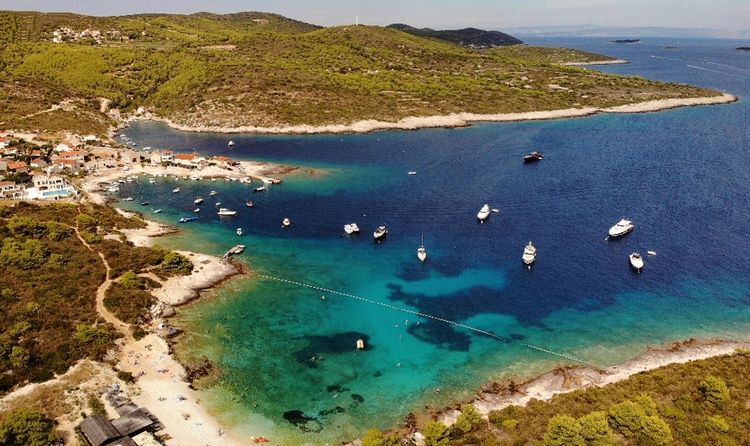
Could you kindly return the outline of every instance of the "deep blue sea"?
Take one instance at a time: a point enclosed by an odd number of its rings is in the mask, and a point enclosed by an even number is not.
[[[161,207],[160,221],[171,222],[192,213],[194,196],[207,197],[200,221],[180,226],[184,231],[162,241],[168,246],[220,254],[240,241],[234,229],[242,226],[247,250],[242,256],[253,272],[314,284],[495,332],[502,341],[455,326],[346,297],[252,276],[232,281],[209,298],[180,310],[179,324],[188,330],[177,351],[184,356],[206,356],[221,368],[221,378],[201,396],[210,409],[241,436],[265,435],[278,444],[332,444],[361,435],[367,427],[389,428],[409,413],[471,397],[479,385],[493,379],[531,377],[567,360],[527,347],[538,346],[605,367],[642,353],[647,346],[694,337],[749,338],[750,320],[750,110],[750,53],[732,50],[742,41],[646,39],[637,45],[614,44],[603,38],[531,40],[535,44],[573,47],[627,59],[631,64],[595,67],[608,72],[697,85],[727,91],[742,98],[735,104],[686,108],[647,114],[612,114],[544,122],[484,123],[461,129],[432,129],[351,135],[279,136],[183,133],[154,122],[137,122],[123,132],[140,145],[282,163],[313,169],[314,175],[303,170],[262,194],[250,194],[250,186],[234,182],[146,181],[125,185],[120,195],[137,197],[123,206],[145,212]],[[620,240],[605,240],[608,228],[624,216],[634,221],[636,230]],[[241,213],[233,219],[218,219],[211,210],[208,190],[217,189],[217,200]],[[656,251],[639,275],[629,268],[628,253]],[[529,239],[538,247],[538,257],[533,269],[524,268],[520,257]],[[500,210],[480,225],[475,216],[485,201]],[[523,165],[522,156],[535,148],[546,154],[543,162]],[[371,232],[382,223],[391,231],[384,243],[373,243]],[[355,220],[363,231],[359,236],[343,237],[343,224]],[[424,265],[415,258],[422,234],[430,257]],[[369,349],[355,351],[355,340],[365,339]],[[292,219],[292,228],[282,229],[283,217]],[[243,207],[249,197],[256,201],[253,209]],[[151,206],[139,207],[140,199],[150,199]],[[179,183],[181,194],[169,193]]]

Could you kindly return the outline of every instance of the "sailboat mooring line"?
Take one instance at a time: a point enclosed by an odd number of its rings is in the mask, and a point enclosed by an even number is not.
[[[334,290],[310,284],[263,274],[257,274],[258,277],[324,292],[339,295],[372,304],[377,305],[393,310],[411,314],[455,326],[496,339],[500,341],[507,341],[508,339],[491,332],[474,327],[461,323],[436,316],[397,306],[371,299],[366,298],[349,293]],[[520,342],[519,344],[533,350],[572,361],[601,370],[599,366],[585,360],[579,359],[566,354],[557,352],[531,344]]]

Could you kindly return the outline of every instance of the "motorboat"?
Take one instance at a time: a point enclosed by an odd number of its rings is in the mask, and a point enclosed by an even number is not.
[[[121,200],[125,201],[134,201],[134,198],[132,197],[126,197]]]
[[[199,197],[194,200],[194,204],[198,205],[202,203],[205,200],[201,197]]]
[[[237,211],[234,211],[227,208],[220,208],[218,212],[216,213],[220,216],[235,216],[237,213]]]
[[[188,222],[197,220],[198,218],[197,216],[194,216],[190,217],[183,217],[179,219],[179,222],[182,223],[186,223]]]
[[[424,238],[422,233],[422,242],[420,246],[417,250],[417,256],[420,261],[424,263],[425,262],[427,258],[427,254],[426,249],[424,245]]]
[[[524,264],[530,266],[535,261],[536,253],[536,249],[530,240],[524,249],[522,257]]]
[[[635,270],[639,272],[643,268],[644,264],[643,258],[641,256],[638,252],[634,252],[629,255],[629,260],[631,265]]]
[[[195,213],[199,213],[201,210],[200,208],[196,208],[192,211]]]
[[[245,203],[246,207],[248,207],[249,208],[254,206],[254,204],[251,200],[247,200]]]
[[[387,237],[388,233],[387,227],[385,225],[381,225],[383,226],[380,226],[374,231],[373,236],[375,241],[381,241]]]
[[[264,186],[258,186],[260,187],[256,187],[252,190],[255,192],[262,192],[266,190],[266,187]]]
[[[220,207],[222,203],[223,202],[217,202],[213,205],[215,205],[215,207]]]
[[[214,196],[218,194],[217,193],[215,190],[211,190],[209,194],[210,196]]]
[[[162,209],[157,209],[153,211],[153,214],[158,214],[162,212]]]
[[[179,193],[180,192],[180,188],[178,187],[172,190],[174,191],[171,192],[175,193]]]
[[[149,205],[149,202],[148,201],[144,201],[139,204],[143,206]]]
[[[150,178],[148,182],[151,184],[155,184],[156,182],[156,180],[152,178]]]
[[[289,218],[284,218],[282,221],[283,228],[284,227],[289,227],[291,224],[291,222]]]
[[[488,204],[484,204],[477,214],[477,218],[482,222],[488,218],[490,214],[491,210],[490,205]]]
[[[237,228],[236,231],[236,233],[238,236],[242,236],[243,235],[243,231],[242,228]]]
[[[113,185],[108,188],[109,193],[110,192],[118,192],[120,190],[119,186],[115,185]]]
[[[647,250],[647,254],[650,256],[655,256],[657,255],[656,251],[649,250],[648,252]]]
[[[233,247],[228,251],[225,253],[224,257],[227,258],[231,256],[231,255],[235,255],[240,254],[245,250],[246,246],[241,244],[238,244]]]
[[[527,163],[539,161],[544,159],[544,157],[542,153],[538,151],[535,150],[523,156],[524,163]]]
[[[230,140],[227,144],[228,147],[233,147],[235,144],[236,143],[232,140]]]
[[[344,231],[348,234],[357,234],[361,231],[360,230],[357,224],[353,222],[348,224],[344,225]]]
[[[273,184],[273,183],[272,179],[268,178],[263,178],[262,181],[264,184]]]
[[[283,181],[282,179],[272,178],[270,178],[271,184],[277,185],[282,183]]]
[[[609,229],[609,236],[614,238],[622,236],[628,233],[634,229],[634,224],[629,220],[623,218],[616,224]]]
[[[417,172],[415,171],[410,171],[406,174],[411,175],[417,175]]]

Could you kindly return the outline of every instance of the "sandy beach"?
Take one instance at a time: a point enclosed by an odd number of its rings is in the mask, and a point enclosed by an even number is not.
[[[516,393],[497,393],[489,390],[493,385],[486,385],[471,403],[486,417],[490,411],[497,410],[513,405],[525,406],[532,399],[547,401],[555,395],[589,387],[601,387],[624,380],[635,374],[672,364],[678,364],[732,353],[738,349],[750,349],[750,342],[742,342],[719,340],[692,340],[677,342],[658,347],[648,348],[643,354],[620,365],[612,366],[600,371],[589,367],[566,368],[564,374],[557,371],[551,371],[519,385]],[[452,425],[460,413],[454,409],[448,409],[439,414],[439,419],[447,425]]]
[[[335,124],[318,126],[302,125],[266,127],[252,126],[231,127],[209,126],[193,126],[177,123],[165,118],[154,117],[133,119],[148,119],[163,122],[178,130],[196,132],[229,133],[284,134],[356,133],[364,133],[382,130],[414,130],[422,128],[450,127],[465,127],[474,122],[506,122],[571,118],[587,116],[599,113],[639,113],[652,112],[680,107],[729,103],[739,99],[733,95],[725,93],[716,96],[692,98],[654,100],[606,108],[589,107],[542,111],[490,114],[458,113],[446,115],[407,117],[395,122],[372,120],[357,121],[350,124]],[[621,63],[612,61],[601,61],[609,63]]]

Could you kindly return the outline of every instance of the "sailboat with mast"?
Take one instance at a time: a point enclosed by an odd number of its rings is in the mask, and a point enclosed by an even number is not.
[[[417,256],[419,260],[423,263],[426,261],[427,257],[427,253],[424,244],[424,236],[422,231],[422,242],[420,246],[417,250]]]

